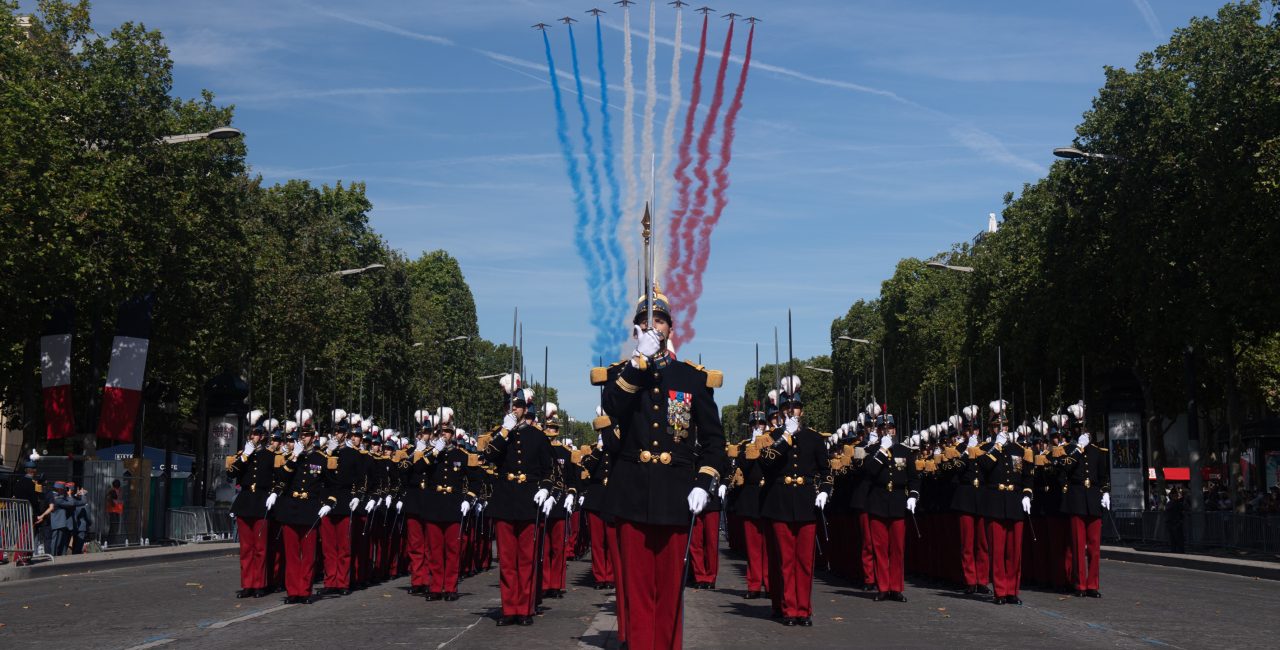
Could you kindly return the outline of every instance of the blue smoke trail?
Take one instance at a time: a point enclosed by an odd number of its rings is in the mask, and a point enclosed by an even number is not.
[[[610,351],[611,331],[617,329],[616,324],[606,324],[606,305],[602,303],[604,278],[599,271],[598,265],[586,235],[590,220],[582,185],[581,175],[569,136],[567,120],[549,39],[544,30],[543,34],[545,50],[553,92],[556,115],[557,136],[565,162],[572,189],[574,206],[577,220],[574,232],[575,244],[586,268],[586,275],[591,312],[590,319],[595,331],[593,343],[593,357],[607,354],[611,358],[616,355],[616,350]]]
[[[600,178],[597,169],[597,159],[590,127],[590,114],[587,107],[581,77],[575,36],[570,23],[568,28],[577,101],[582,120],[581,132],[585,144],[586,164],[592,197],[592,205],[595,214],[590,237],[596,259],[600,262],[599,268],[604,274],[604,312],[603,316],[607,324],[606,330],[611,324],[614,330],[618,329],[614,316],[619,316],[615,284],[621,284],[614,275],[602,228],[606,218],[605,209],[602,202]],[[616,332],[598,332],[597,337],[612,341],[616,338]]]
[[[610,264],[610,278],[617,286],[611,285],[610,294],[615,301],[617,316],[616,323],[623,323],[627,317],[627,308],[629,304],[627,297],[625,258],[619,242],[617,230],[622,217],[620,201],[620,186],[614,165],[614,148],[608,100],[608,91],[600,19],[596,15],[596,38],[599,81],[601,90],[602,140],[602,155],[605,173],[611,194],[608,217],[598,232],[608,247],[608,260]],[[625,330],[618,328],[615,347],[621,346],[625,339]]]

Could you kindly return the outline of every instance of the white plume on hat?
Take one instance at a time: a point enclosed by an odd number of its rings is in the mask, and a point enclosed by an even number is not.
[[[348,415],[348,424],[353,425],[359,425],[362,421],[362,415],[355,413],[353,413]]]
[[[963,418],[958,415],[953,415],[948,418],[948,422],[952,428],[958,429],[962,427],[963,423]]]
[[[305,424],[311,421],[314,414],[312,409],[304,409],[295,412],[295,420],[301,424]]]
[[[423,425],[425,420],[430,417],[430,412],[424,409],[418,409],[413,414],[414,419],[419,425]]]
[[[799,377],[795,375],[785,377],[780,380],[780,388],[788,394],[794,394],[801,386],[801,381]]]
[[[1033,424],[1034,429],[1042,435],[1048,435],[1050,429],[1049,424],[1042,420],[1036,419]]]
[[[257,424],[259,420],[261,420],[265,413],[260,409],[255,409],[246,414],[246,421],[249,426],[252,427]]]
[[[292,420],[285,420],[283,429],[286,434],[292,432],[298,428],[298,423]]]
[[[841,424],[837,431],[840,435],[844,435],[848,433],[849,424],[845,423]]]
[[[979,407],[976,405],[970,405],[962,408],[962,413],[966,419],[970,420],[974,420],[978,417],[979,413]]]
[[[332,422],[336,423],[341,421],[347,417],[348,413],[344,410],[339,408],[334,408],[331,413],[331,418]]]
[[[551,402],[544,403],[544,415],[548,420],[556,417],[558,413],[558,407],[555,403]]]
[[[455,413],[452,407],[442,406],[439,411],[439,416],[441,423],[446,424],[452,423]]]
[[[1068,406],[1067,409],[1071,416],[1078,420],[1084,420],[1085,414],[1085,406],[1083,401],[1080,401],[1075,404]]]
[[[993,400],[989,405],[989,409],[994,415],[998,415],[1002,413],[1007,406],[1007,401],[1003,400]]]
[[[877,417],[883,413],[882,407],[877,403],[873,402],[868,404],[866,408],[866,412],[873,417]]]
[[[919,433],[915,433],[910,437],[908,446],[914,448],[919,446],[920,441],[921,437]]]
[[[606,415],[603,409],[602,406],[597,406],[596,409],[596,416],[599,417]]]
[[[936,437],[939,429],[938,425],[930,425],[927,429],[927,433],[929,437]]]
[[[268,430],[273,430],[279,426],[279,420],[274,418],[269,419],[264,421],[263,424]]]
[[[1016,433],[1020,436],[1025,436],[1031,434],[1031,428],[1024,424],[1020,425],[1016,428]]]
[[[530,388],[524,388],[523,391],[524,398],[526,402],[530,402],[534,400],[535,395],[533,390]]]
[[[428,414],[427,417],[432,427],[438,426],[440,422],[440,417],[439,413],[435,414]]]
[[[511,394],[515,390],[519,388],[521,384],[521,379],[519,373],[508,373],[510,374],[505,374],[499,379],[499,383],[506,394]]]
[[[360,422],[360,427],[363,432],[370,432],[373,425],[372,419],[365,419]]]
[[[776,388],[767,392],[767,397],[770,403],[777,404],[779,392]]]
[[[1056,427],[1060,428],[1064,428],[1068,425],[1069,421],[1069,417],[1065,414],[1052,415],[1051,420]]]

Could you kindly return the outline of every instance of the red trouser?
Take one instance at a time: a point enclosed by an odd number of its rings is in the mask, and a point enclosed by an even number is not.
[[[690,546],[690,562],[695,582],[715,584],[718,576],[719,540],[719,533],[720,511],[705,511],[696,517],[693,532],[693,540]]]
[[[320,531],[324,561],[324,584],[326,588],[345,589],[350,588],[351,542],[350,517],[335,518],[326,516],[320,520]]]
[[[767,522],[754,518],[744,518],[743,528],[747,565],[746,579],[748,591],[761,591],[768,588],[769,556],[767,549],[765,526]]]
[[[565,554],[566,559],[576,556],[577,540],[581,524],[580,519],[580,513],[575,511],[568,516],[566,525],[569,525],[567,543],[565,546]]]
[[[991,558],[994,595],[998,597],[1018,596],[1021,570],[1023,521],[1017,520],[994,520],[988,519],[986,523],[991,542]]]
[[[264,589],[267,585],[266,563],[267,557],[267,538],[268,520],[261,518],[236,517],[240,549],[241,589]]]
[[[626,625],[626,641],[632,650],[672,649],[679,650],[682,646],[680,612],[678,606],[682,593],[682,571],[688,530],[681,526],[660,526],[620,520],[618,527],[619,543],[624,560],[621,565],[625,577],[618,587],[625,589]]]
[[[426,522],[415,516],[411,516],[406,521],[407,548],[411,580],[411,586],[418,587],[426,587],[429,583],[429,574],[428,561],[429,549],[426,532]]]
[[[617,618],[618,642],[624,644],[627,640],[626,633],[628,617],[626,608],[627,604],[625,596],[625,578],[623,568],[626,559],[622,554],[622,550],[618,522],[616,521],[606,524],[606,531],[609,551],[613,568],[615,587],[615,613]]]
[[[612,560],[612,550],[606,550],[609,545],[606,535],[612,538],[613,532],[596,512],[587,512],[587,518],[590,529],[590,536],[592,563],[592,574],[596,583],[607,583],[614,582],[614,570]]]
[[[551,519],[546,521],[543,546],[542,581],[541,586],[543,590],[559,590],[565,588],[566,561],[565,535],[566,519]]]
[[[530,616],[535,614],[533,596],[535,564],[535,524],[531,521],[514,522],[498,520],[496,525],[500,574],[500,589],[503,616]]]
[[[775,574],[781,578],[781,608],[784,617],[808,617],[812,615],[811,599],[814,567],[815,522],[794,522],[772,521],[772,531],[780,552],[776,555],[781,564]]]
[[[1072,555],[1075,561],[1074,572],[1074,585],[1077,590],[1099,590],[1099,575],[1101,518],[1072,515],[1070,521],[1072,544]]]
[[[315,529],[308,531],[310,527],[286,524],[283,531],[286,562],[285,585],[288,596],[307,597],[311,596],[315,559]]]
[[[861,510],[858,514],[859,530],[861,541],[861,561],[863,580],[864,584],[877,584],[875,569],[876,561],[874,547],[871,533],[870,518],[869,514]]]
[[[429,574],[429,592],[436,593],[456,592],[459,576],[461,541],[459,537],[461,523],[454,521],[450,522],[426,522],[427,547],[432,550],[426,555]]]
[[[870,534],[874,552],[874,570],[875,582],[880,592],[902,592],[904,588],[904,578],[903,549],[905,538],[905,520],[901,518],[893,519],[883,518],[869,514]]]
[[[961,560],[965,586],[986,585],[990,575],[990,564],[989,535],[984,520],[980,516],[964,513],[958,513],[960,537]]]

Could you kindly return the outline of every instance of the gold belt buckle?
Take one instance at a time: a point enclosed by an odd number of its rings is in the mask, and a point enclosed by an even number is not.
[[[793,484],[793,479],[791,476],[787,476],[785,477],[784,478],[784,484],[789,485]]]
[[[1084,482],[1084,487],[1088,488],[1091,487],[1091,482],[1089,478],[1086,478]]]
[[[886,489],[891,493],[894,489],[894,483],[891,481],[889,481],[886,487]]]
[[[643,463],[648,463],[652,461],[653,455],[649,450],[645,450],[640,453],[639,459]]]
[[[975,488],[980,486],[980,482],[978,478],[974,478],[973,481],[973,485]]]
[[[671,464],[672,457],[669,452],[662,452],[658,457],[658,461],[665,465]]]

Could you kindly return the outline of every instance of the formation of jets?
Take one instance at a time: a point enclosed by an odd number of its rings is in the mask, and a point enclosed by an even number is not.
[[[626,8],[637,3],[634,0],[616,0],[613,4]],[[667,4],[679,9],[690,4],[681,0],[673,0]],[[598,8],[594,8],[585,12],[597,18],[606,12]],[[722,17],[733,22],[742,15],[731,11]],[[703,6],[694,11],[705,15],[717,11],[709,7]],[[540,22],[530,27],[540,31],[545,31],[550,25]],[[567,25],[578,21],[572,17],[566,16],[557,20]],[[762,20],[755,17],[746,17],[745,21],[753,25]]]

